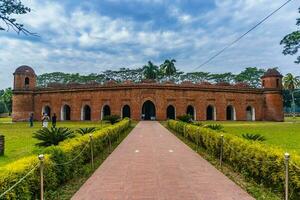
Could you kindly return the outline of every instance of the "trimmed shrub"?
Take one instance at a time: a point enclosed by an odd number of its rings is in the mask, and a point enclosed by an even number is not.
[[[84,165],[90,161],[90,152],[89,135],[83,135],[83,136],[65,140],[58,145],[47,147],[44,152],[45,154],[45,165],[44,172],[45,190],[49,191],[54,190],[62,184],[81,173],[82,167]],[[39,163],[37,156],[29,156],[0,168],[0,195],[21,179],[25,175],[34,167]],[[93,132],[94,156],[100,155],[109,144],[117,140],[121,134],[130,127],[130,120],[127,118],[118,123]],[[40,185],[39,180],[39,169],[37,169],[13,189],[5,195],[3,199],[18,199],[22,200],[29,199],[37,199],[40,193],[39,189]]]
[[[223,158],[225,162],[233,167],[237,171],[241,173],[245,176],[254,179],[257,183],[261,184],[261,183],[271,188],[275,191],[284,192],[285,169],[284,160],[284,151],[279,148],[275,148],[264,144],[251,141],[230,134],[226,134],[224,137],[224,141]],[[196,144],[200,146],[213,156],[219,157],[220,151],[221,133],[216,131],[173,120],[168,120],[168,127]],[[289,180],[289,185],[294,191],[290,193],[295,197],[300,196],[300,169],[294,165],[300,166],[300,156],[294,154],[291,158],[291,162],[289,166],[290,179]]]

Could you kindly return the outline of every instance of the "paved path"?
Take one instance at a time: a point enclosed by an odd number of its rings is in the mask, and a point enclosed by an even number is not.
[[[196,199],[207,200],[254,200],[249,195],[192,150],[161,125],[158,122],[144,121],[139,123],[129,135],[115,150],[95,172],[72,198],[74,200],[167,200],[192,200]]]

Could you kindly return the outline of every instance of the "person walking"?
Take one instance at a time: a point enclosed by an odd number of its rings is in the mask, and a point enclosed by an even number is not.
[[[57,117],[55,113],[54,113],[52,117],[52,127],[55,128],[56,128]]]
[[[34,114],[32,113],[31,112],[29,119],[30,127],[33,127]]]

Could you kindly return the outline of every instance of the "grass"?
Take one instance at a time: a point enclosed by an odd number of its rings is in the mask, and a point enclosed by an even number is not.
[[[5,155],[0,157],[0,167],[8,163],[16,160],[25,156],[34,154],[38,155],[44,148],[35,146],[38,141],[37,139],[32,138],[33,133],[41,128],[41,122],[35,122],[33,128],[29,128],[29,123],[23,122],[15,123],[11,123],[11,118],[0,118],[0,135],[5,135]],[[58,122],[57,125],[59,127],[66,127],[70,128],[74,130],[78,128],[91,127],[96,127],[100,128],[108,125],[109,124],[98,122]],[[51,126],[50,122],[48,126]]]
[[[249,133],[256,134],[260,134],[267,139],[263,143],[276,147],[278,147],[292,154],[295,153],[300,154],[300,118],[296,118],[295,120],[291,118],[286,118],[285,122],[232,122],[227,121],[222,122],[216,121],[218,122],[205,122],[202,124],[213,123],[220,124],[224,126],[225,134],[227,133],[236,135],[242,138],[242,134]]]
[[[177,137],[195,151],[202,157],[209,162],[216,168],[224,174],[256,199],[259,200],[278,200],[282,199],[279,194],[277,194],[270,190],[270,189],[256,183],[255,181],[245,177],[239,173],[237,172],[230,166],[225,163],[222,164],[222,169],[220,168],[219,163],[219,159],[211,155],[203,148],[199,147],[197,149],[197,145],[189,140],[185,138],[181,135],[170,129],[168,127],[166,122],[162,122],[160,123],[164,126]]]

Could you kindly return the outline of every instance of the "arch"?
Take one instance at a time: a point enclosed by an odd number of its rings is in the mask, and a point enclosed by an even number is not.
[[[176,117],[175,111],[175,107],[173,105],[169,105],[167,108],[167,114],[166,112],[167,116],[167,119],[175,119]]]
[[[206,120],[216,120],[216,110],[214,106],[210,105],[208,107],[207,105],[206,114]]]
[[[111,114],[111,110],[109,105],[105,105],[102,107],[101,118],[102,119],[106,116],[110,116]]]
[[[30,81],[29,77],[26,77],[24,81],[24,83],[25,87],[29,87]]]
[[[246,117],[247,121],[255,121],[255,111],[254,107],[251,106],[247,106],[246,111]]]
[[[51,107],[47,105],[43,107],[42,112],[43,114],[47,114],[50,118],[51,116]]]
[[[82,107],[81,116],[81,120],[88,121],[92,120],[91,119],[91,109],[89,105],[86,105]]]
[[[122,109],[122,118],[126,118],[126,117],[130,118],[131,117],[131,113],[130,106],[128,105],[124,105]]]
[[[61,111],[61,119],[62,121],[66,121],[71,120],[71,109],[69,105],[66,104],[62,106]]]
[[[190,104],[187,108],[186,113],[187,114],[191,115],[193,118],[193,120],[196,120],[196,116],[195,118],[196,115],[194,107],[191,105]]]
[[[228,105],[230,106],[227,106],[226,111],[226,120],[230,120],[233,121],[231,120],[236,120],[236,114],[235,109],[232,105]]]
[[[142,119],[147,120],[155,120],[156,118],[156,110],[155,106],[153,102],[149,100],[148,100],[146,101],[145,101],[142,107]]]

